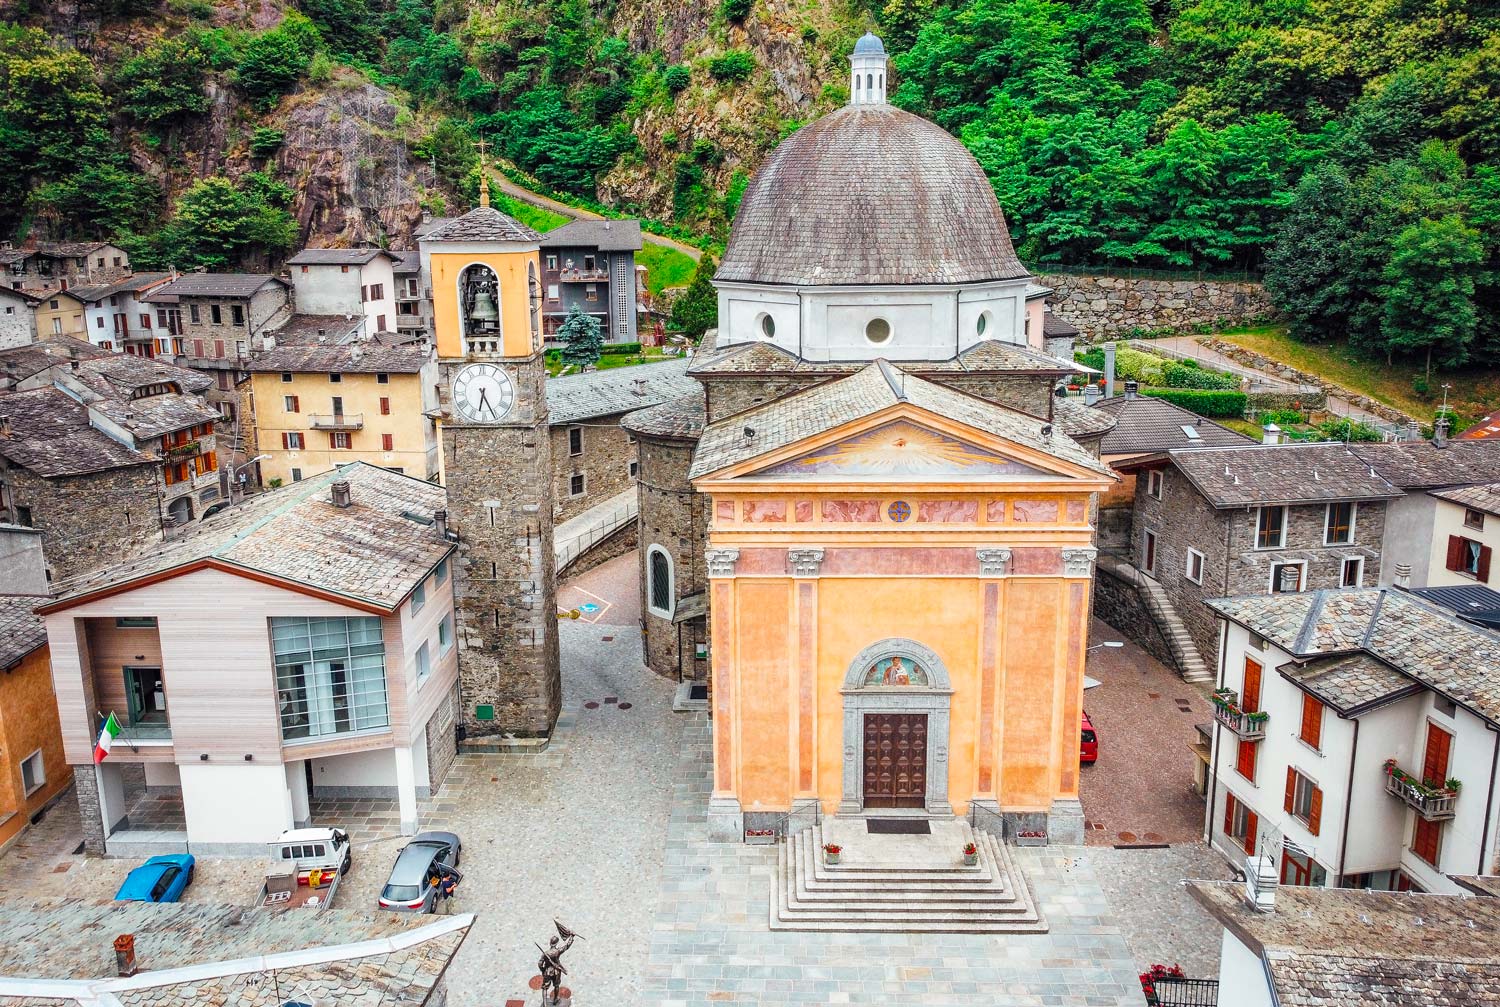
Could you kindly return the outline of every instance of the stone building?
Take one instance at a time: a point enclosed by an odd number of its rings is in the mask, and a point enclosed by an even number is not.
[[[16,585],[10,583],[0,595],[0,751],[5,754],[0,766],[0,850],[4,850],[26,827],[66,790],[73,774],[64,757],[52,689],[46,633],[35,609],[47,599],[45,594],[14,594]]]
[[[393,280],[395,292],[395,327],[399,335],[430,343],[432,330],[432,313],[430,292],[425,292],[422,285],[420,252],[414,251],[394,251]]]
[[[624,415],[698,390],[698,384],[686,375],[688,360],[679,359],[658,363],[594,371],[549,379],[546,388],[552,453],[555,512],[559,522],[634,488],[638,465],[634,435],[619,423]]]
[[[541,239],[544,335],[552,338],[573,307],[598,318],[605,341],[618,344],[637,341],[637,304],[635,254],[644,247],[638,220],[578,219],[548,232]]]
[[[397,254],[374,248],[344,249],[306,248],[288,259],[287,264],[293,287],[297,311],[303,314],[364,316],[370,333],[395,332],[397,327],[397,292],[393,268],[398,262]]]
[[[733,840],[745,828],[812,821],[814,803],[827,815],[893,806],[938,815],[984,808],[1009,829],[1035,829],[1061,842],[1080,842],[1076,736],[1093,555],[1092,498],[1113,480],[1096,455],[1113,419],[1053,393],[1072,365],[1041,352],[1042,326],[1027,324],[1043,296],[1016,257],[992,190],[974,159],[942,129],[885,104],[883,45],[869,35],[855,48],[850,104],[791,135],[747,187],[718,276],[720,323],[688,367],[702,388],[624,418],[639,448],[639,532],[646,656],[653,669],[689,683],[709,677],[715,732],[711,834]]]
[[[1358,587],[1376,582],[1384,543],[1387,505],[1404,494],[1343,443],[1299,443],[1174,450],[1116,463],[1116,469],[1137,478],[1129,548],[1130,565],[1159,586],[1172,610],[1185,626],[1205,667],[1215,668],[1219,654],[1219,620],[1203,602],[1214,598],[1302,592],[1322,588]]]
[[[3,283],[13,288],[31,291],[65,290],[73,286],[112,283],[131,275],[131,267],[128,254],[122,249],[106,242],[34,242],[17,249],[8,242],[0,243],[0,267],[4,268]]]
[[[0,287],[0,350],[21,346],[34,341],[37,336],[35,305],[39,302],[36,297],[8,287]]]

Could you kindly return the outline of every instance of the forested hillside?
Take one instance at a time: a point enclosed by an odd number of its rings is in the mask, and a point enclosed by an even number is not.
[[[785,0],[301,0],[282,9],[282,0],[10,0],[0,51],[0,231],[119,237],[146,260],[186,265],[272,257],[299,241],[404,240],[423,209],[452,210],[473,196],[476,138],[546,187],[723,238],[750,173],[780,137],[845,99],[845,55],[860,32],[873,27],[894,54],[895,101],[960,135],[990,175],[1026,262],[1264,272],[1303,338],[1349,338],[1372,352],[1455,362],[1500,352],[1500,181],[1500,16],[1493,4],[1343,0],[890,0],[880,3]]]

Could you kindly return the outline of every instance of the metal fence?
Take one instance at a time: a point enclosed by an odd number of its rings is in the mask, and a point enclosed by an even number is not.
[[[568,566],[595,545],[617,532],[624,526],[635,520],[638,510],[638,500],[633,497],[630,501],[612,511],[606,519],[593,525],[588,531],[571,538],[557,547],[555,558],[555,568],[560,573],[566,570]]]
[[[1219,980],[1165,977],[1152,980],[1155,992],[1154,1003],[1162,1007],[1217,1007]]]

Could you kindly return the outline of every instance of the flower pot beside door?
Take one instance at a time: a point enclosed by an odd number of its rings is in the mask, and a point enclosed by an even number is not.
[[[962,850],[964,866],[976,866],[978,862],[978,849],[976,844],[971,842],[965,845]]]
[[[840,858],[842,847],[837,844],[829,843],[823,845],[823,850],[825,857],[825,863],[832,865],[840,863]]]

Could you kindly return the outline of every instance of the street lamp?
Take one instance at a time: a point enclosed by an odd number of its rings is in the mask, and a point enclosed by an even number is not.
[[[1087,648],[1088,651],[1103,648],[1116,649],[1123,648],[1125,642],[1121,641],[1106,641]]]

